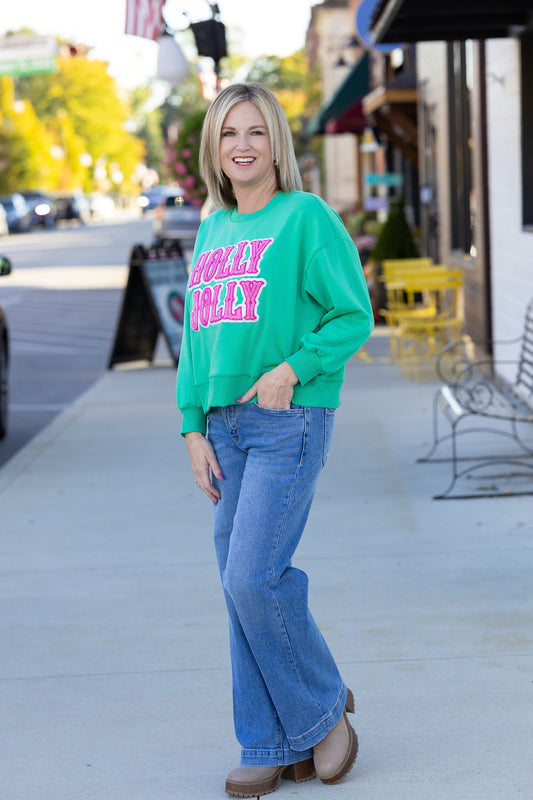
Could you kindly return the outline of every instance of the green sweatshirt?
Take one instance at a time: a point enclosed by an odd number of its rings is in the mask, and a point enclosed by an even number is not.
[[[206,416],[211,407],[233,405],[262,374],[287,360],[300,380],[294,388],[293,402],[300,405],[338,408],[345,363],[365,342],[373,329],[373,318],[366,284],[357,251],[340,218],[317,196],[302,192],[278,193],[261,211],[243,215],[235,211],[217,210],[203,222],[198,232],[186,296],[184,330],[177,377],[177,402],[183,416],[182,434],[192,431],[206,432]]]

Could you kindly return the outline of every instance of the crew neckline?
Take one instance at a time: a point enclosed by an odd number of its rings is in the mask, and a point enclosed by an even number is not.
[[[230,215],[232,222],[247,222],[256,218],[267,212],[280,202],[288,194],[280,190],[263,208],[251,213],[239,213],[236,208],[231,210]]]

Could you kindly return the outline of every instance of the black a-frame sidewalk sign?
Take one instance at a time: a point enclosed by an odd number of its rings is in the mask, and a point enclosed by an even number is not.
[[[152,361],[159,333],[163,332],[173,359],[177,365],[182,340],[185,297],[188,274],[180,245],[177,241],[170,247],[155,246],[147,248],[140,244],[133,246],[130,257],[128,281],[125,290],[113,347],[107,367],[111,368],[116,364],[142,360]]]

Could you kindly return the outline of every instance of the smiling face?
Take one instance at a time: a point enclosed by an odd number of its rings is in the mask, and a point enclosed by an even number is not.
[[[230,180],[237,198],[244,192],[264,193],[270,199],[277,191],[277,179],[274,164],[269,133],[263,116],[255,104],[249,101],[242,101],[233,106],[227,115],[222,126],[219,153],[222,170]]]

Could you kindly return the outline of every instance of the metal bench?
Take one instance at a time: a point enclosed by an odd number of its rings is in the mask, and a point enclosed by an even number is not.
[[[474,344],[467,339],[450,344],[443,348],[437,360],[437,372],[444,383],[435,393],[433,411],[433,444],[428,453],[418,463],[433,463],[452,462],[452,479],[446,490],[434,496],[434,499],[455,499],[525,495],[533,495],[533,448],[524,440],[524,436],[533,432],[533,300],[527,308],[523,335],[517,339],[499,345],[519,345],[519,358],[512,361],[474,361],[473,356]],[[486,445],[492,435],[510,438],[516,445],[514,453],[503,452],[466,454],[462,445],[463,437],[474,434],[483,435],[482,445]],[[501,364],[516,365],[516,378],[510,386],[497,377],[493,369]],[[477,486],[475,491],[453,493],[456,482],[462,478],[480,479],[485,485]],[[446,442],[451,445],[451,455],[447,457],[435,457],[437,450]],[[506,465],[512,469],[500,474],[486,474],[487,467]],[[439,434],[439,420],[444,416],[451,426],[451,433]]]

